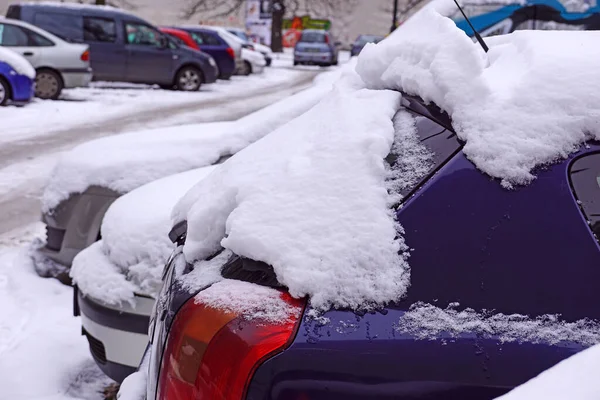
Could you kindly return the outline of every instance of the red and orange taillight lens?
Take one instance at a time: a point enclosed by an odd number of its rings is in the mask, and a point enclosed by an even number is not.
[[[239,400],[243,398],[249,383],[257,367],[268,358],[280,352],[290,345],[294,338],[300,321],[301,312],[282,322],[271,322],[259,319],[250,319],[232,312],[210,307],[191,299],[180,310],[173,323],[163,357],[158,389],[158,400]],[[305,301],[292,298],[289,294],[281,292],[281,300],[290,305],[302,309]]]

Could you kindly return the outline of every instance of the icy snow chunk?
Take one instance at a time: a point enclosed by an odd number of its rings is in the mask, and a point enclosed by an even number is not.
[[[450,114],[459,137],[466,142],[464,153],[485,173],[501,179],[505,186],[529,183],[534,177],[532,171],[535,167],[554,162],[577,150],[586,139],[600,139],[600,80],[597,76],[600,48],[596,45],[600,39],[600,32],[520,31],[507,35],[485,38],[491,50],[487,54],[449,19],[441,16],[430,7],[416,14],[382,42],[365,46],[357,61],[357,71],[369,88],[401,90],[435,103]]]
[[[312,306],[324,310],[332,306],[358,308],[384,303],[397,299],[405,293],[409,277],[408,266],[402,254],[405,246],[397,231],[386,188],[384,159],[389,153],[394,137],[393,117],[399,107],[400,96],[398,92],[360,89],[361,82],[353,72],[348,72],[336,88],[313,109],[240,152],[188,193],[173,210],[173,222],[188,220],[188,232],[184,252],[187,260],[204,259],[223,247],[241,256],[271,264],[280,283],[288,287],[293,297],[309,296]]]
[[[72,194],[84,192],[88,187],[95,185],[111,189],[119,193],[126,193],[142,185],[166,176],[216,163],[223,156],[232,155],[287,122],[302,114],[316,104],[331,88],[332,83],[345,69],[354,66],[350,65],[320,75],[313,86],[294,95],[233,122],[207,123],[146,130],[112,136],[90,141],[76,147],[62,156],[53,171],[42,198],[42,211],[47,213]]]
[[[225,279],[213,285],[197,294],[194,298],[195,304],[202,304],[209,307],[240,315],[246,320],[258,319],[274,323],[284,323],[295,317],[299,317],[302,307],[287,303],[282,297],[284,294],[278,290],[242,281]]]
[[[501,396],[497,400],[533,400],[537,399],[552,400],[597,400],[600,396],[600,381],[597,374],[600,369],[600,345],[596,345],[590,348],[578,353],[563,361],[505,395]]]
[[[27,76],[33,80],[36,76],[36,71],[27,59],[22,56],[18,53],[14,51],[9,48],[0,46],[0,61],[4,62],[11,66],[18,74]]]
[[[563,341],[575,343],[586,346],[590,346],[600,342],[600,324],[594,321],[585,319],[573,322],[561,321],[557,315],[544,315],[533,319],[525,315],[515,314],[508,315],[500,313],[477,312],[468,308],[462,311],[457,311],[458,303],[452,303],[445,310],[429,304],[419,302],[412,305],[409,311],[402,316],[396,328],[399,332],[410,333],[421,339],[434,339],[443,334],[448,334],[454,337],[466,333],[473,333],[485,338],[495,336],[505,342],[523,342],[555,344]]]

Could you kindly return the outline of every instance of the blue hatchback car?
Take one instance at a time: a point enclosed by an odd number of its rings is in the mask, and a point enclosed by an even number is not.
[[[216,31],[211,30],[198,27],[176,27],[189,33],[202,51],[212,56],[218,65],[219,73],[219,79],[227,80],[235,73],[236,67],[234,50],[219,35]]]
[[[3,60],[2,54],[0,52],[0,106],[4,106],[10,101],[15,104],[28,102],[34,97],[35,80],[35,76],[32,77],[31,74],[26,74],[27,71],[23,71],[16,65],[9,60]],[[7,52],[11,50],[3,50]]]
[[[436,156],[427,174],[403,190],[402,207],[397,208],[396,217],[403,227],[411,250],[411,285],[404,300],[365,315],[337,309],[313,319],[304,300],[291,299],[270,265],[233,255],[221,268],[222,277],[280,289],[287,302],[304,307],[302,316],[286,325],[259,324],[209,311],[193,300],[195,295],[177,283],[179,278],[193,270],[180,251],[175,253],[165,269],[163,289],[158,299],[150,330],[151,346],[149,365],[148,400],[190,398],[285,400],[353,400],[386,399],[492,400],[591,344],[598,336],[597,284],[600,280],[600,143],[589,143],[567,159],[539,170],[535,182],[515,190],[505,190],[466,158],[449,116],[434,105],[414,96],[403,95],[403,108],[415,117],[417,134],[424,145]],[[180,246],[186,241],[186,221],[174,226],[170,238]],[[389,154],[387,162],[392,170],[403,154]]]
[[[314,30],[308,29],[303,31],[299,40],[296,44],[294,50],[294,65],[312,65],[329,66],[338,64],[339,47],[341,43],[333,40],[332,36],[328,31],[322,30]]]

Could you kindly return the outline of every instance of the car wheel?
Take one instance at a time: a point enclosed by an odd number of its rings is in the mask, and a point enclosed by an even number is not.
[[[293,63],[294,67],[295,66],[299,65],[299,62],[295,61]]]
[[[35,96],[42,99],[50,99],[54,100],[58,98],[62,91],[63,87],[63,83],[61,77],[55,72],[51,70],[40,70],[37,71],[35,83],[36,84],[35,91]]]
[[[202,81],[202,76],[201,72],[197,69],[193,67],[184,67],[177,73],[176,80],[176,86],[178,90],[185,91],[196,91],[200,88]]]
[[[242,71],[242,74],[245,76],[247,76],[251,74],[252,72],[252,68],[251,64],[248,61],[244,61],[244,67]]]
[[[7,82],[2,78],[0,78],[0,106],[5,106],[10,97],[10,88]]]

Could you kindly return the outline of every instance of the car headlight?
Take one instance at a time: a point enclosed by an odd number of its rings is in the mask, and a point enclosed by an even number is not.
[[[208,59],[209,64],[213,67],[216,67],[217,65],[214,59],[215,58],[209,57],[209,61]]]

